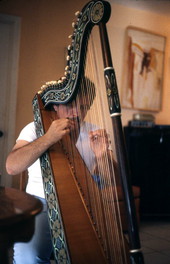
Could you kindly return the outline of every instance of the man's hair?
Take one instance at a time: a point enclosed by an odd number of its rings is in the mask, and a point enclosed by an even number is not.
[[[91,106],[92,105],[96,95],[96,89],[94,83],[88,78],[84,76],[81,81],[77,96],[79,97],[80,96],[85,96],[87,97],[89,106]]]

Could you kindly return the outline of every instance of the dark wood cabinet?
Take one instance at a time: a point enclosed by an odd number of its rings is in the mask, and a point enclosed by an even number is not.
[[[130,126],[124,127],[125,138],[126,142],[130,166],[132,184],[135,185],[140,186],[141,190],[141,200],[140,211],[142,217],[151,216],[170,216],[170,126],[158,125],[152,127],[134,127]]]

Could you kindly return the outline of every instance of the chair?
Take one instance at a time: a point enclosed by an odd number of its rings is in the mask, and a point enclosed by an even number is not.
[[[19,190],[24,191],[26,190],[26,187],[28,179],[28,171],[26,170],[27,171],[23,171],[19,176]]]

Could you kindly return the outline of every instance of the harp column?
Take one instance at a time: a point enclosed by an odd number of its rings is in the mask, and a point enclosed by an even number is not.
[[[112,117],[112,122],[115,140],[115,144],[118,162],[118,166],[124,194],[128,223],[128,229],[130,252],[130,256],[132,264],[143,264],[144,262],[143,255],[141,249],[136,214],[134,202],[133,198],[132,187],[129,179],[130,179],[129,167],[125,145],[121,119],[121,109],[118,91],[115,73],[113,66],[112,61],[109,43],[107,32],[106,25],[100,22],[99,26],[102,51],[104,67],[104,73],[108,103],[111,119]]]

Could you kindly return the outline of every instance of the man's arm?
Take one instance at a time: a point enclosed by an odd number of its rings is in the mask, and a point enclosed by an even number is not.
[[[6,169],[8,173],[8,174],[13,175],[20,173],[25,170],[31,165],[50,147],[62,138],[62,137],[70,132],[70,127],[73,125],[71,120],[67,119],[59,119],[54,121],[53,121],[47,132],[41,137],[37,139],[32,142],[30,142],[23,140],[18,140],[18,141],[15,145],[12,150],[9,154],[6,161]]]

